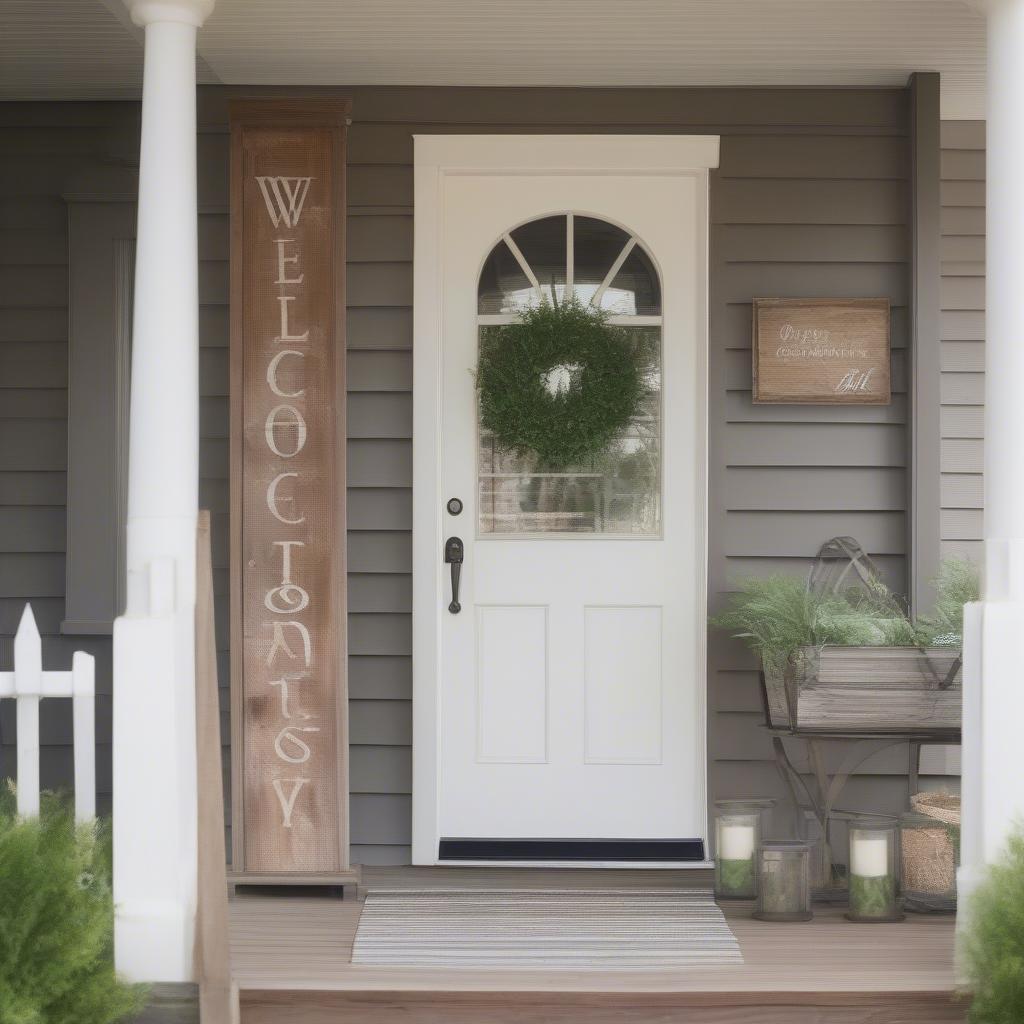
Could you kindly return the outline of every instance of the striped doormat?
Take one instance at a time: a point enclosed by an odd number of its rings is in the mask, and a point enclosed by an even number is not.
[[[368,892],[355,937],[352,963],[436,967],[542,968],[616,970],[732,965],[744,963],[738,943],[708,889],[624,890],[452,889],[434,890],[382,889]]]

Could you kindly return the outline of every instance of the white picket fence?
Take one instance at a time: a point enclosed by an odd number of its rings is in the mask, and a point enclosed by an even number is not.
[[[40,634],[30,605],[26,604],[14,641],[14,671],[0,673],[0,699],[13,697],[17,702],[17,810],[22,817],[37,816],[40,808],[40,750],[39,709],[42,698],[71,698],[73,702],[73,736],[75,815],[77,822],[87,821],[95,817],[95,661],[92,655],[79,651],[74,652],[71,671],[47,671],[42,668],[42,648]]]

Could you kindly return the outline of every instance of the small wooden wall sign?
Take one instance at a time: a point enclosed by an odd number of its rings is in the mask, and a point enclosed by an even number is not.
[[[760,298],[753,301],[753,402],[765,404],[889,404],[891,397],[890,350],[890,306],[887,298],[853,299],[792,299]]]

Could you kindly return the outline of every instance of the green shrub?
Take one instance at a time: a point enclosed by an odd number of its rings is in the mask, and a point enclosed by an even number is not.
[[[8,787],[0,797],[0,1023],[5,1024],[112,1024],[140,1010],[146,998],[143,987],[126,985],[116,977],[113,964],[113,911],[109,830],[98,824],[76,825],[67,801],[46,794],[39,819],[21,819],[15,814],[12,790]]]
[[[964,944],[965,959],[973,999],[969,1018],[972,1024],[1020,1024],[1024,1019],[1024,833],[1017,833],[1010,841],[1004,859],[991,868],[987,880],[974,895],[969,911],[970,929]]]

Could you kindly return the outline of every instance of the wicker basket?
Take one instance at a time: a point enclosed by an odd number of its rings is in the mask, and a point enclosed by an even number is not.
[[[956,873],[959,852],[960,796],[943,793],[918,793],[910,799],[915,813],[905,818],[912,824],[901,829],[901,877],[905,909],[918,912],[949,912],[956,909]]]

